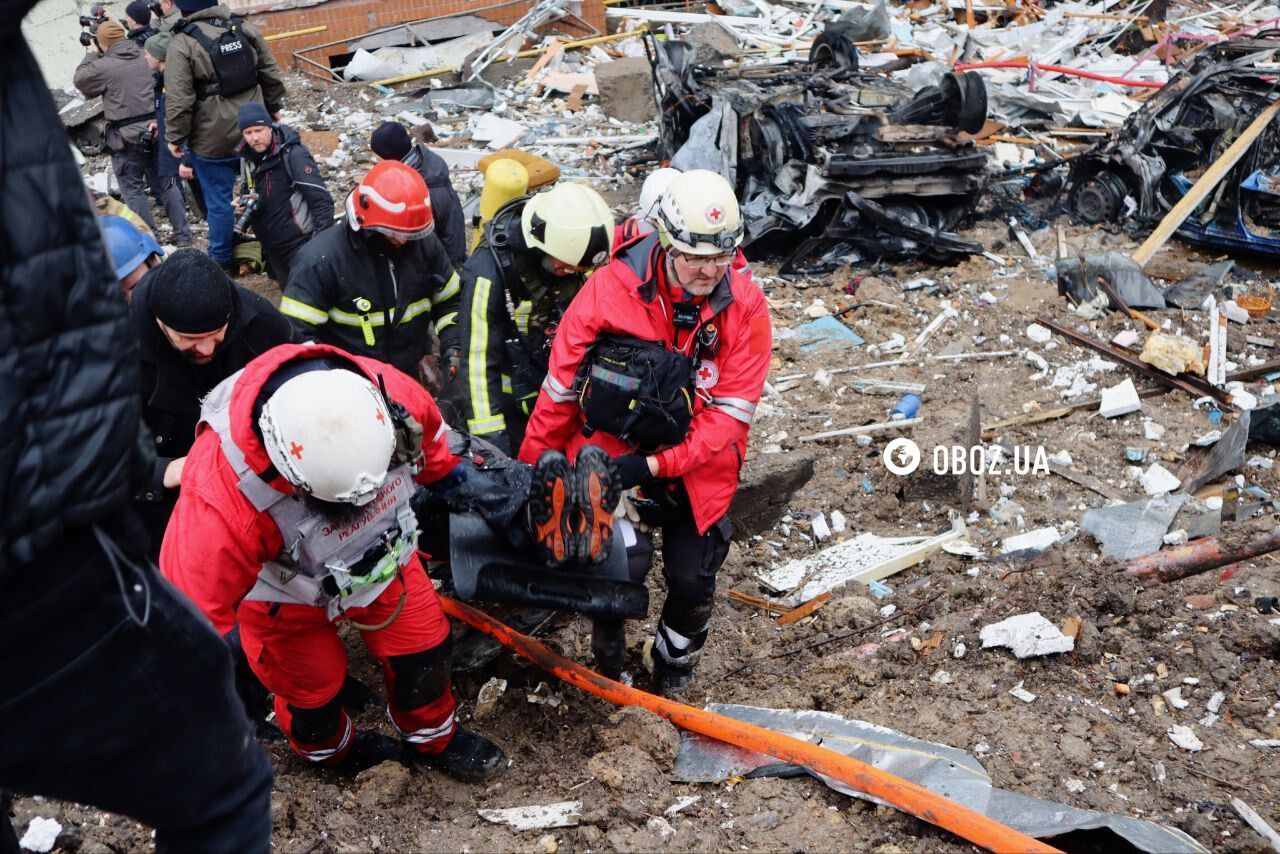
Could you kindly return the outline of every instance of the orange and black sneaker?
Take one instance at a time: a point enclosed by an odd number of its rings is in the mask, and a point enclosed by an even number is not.
[[[574,555],[572,549],[574,540],[573,521],[574,513],[572,468],[565,454],[555,451],[547,451],[542,454],[533,469],[527,506],[530,532],[543,558],[550,567],[572,561]]]
[[[579,451],[573,467],[573,498],[577,512],[573,520],[574,546],[572,550],[580,563],[598,563],[608,555],[612,546],[613,526],[613,515],[620,497],[620,489],[614,463],[606,451],[594,445],[586,445]]]

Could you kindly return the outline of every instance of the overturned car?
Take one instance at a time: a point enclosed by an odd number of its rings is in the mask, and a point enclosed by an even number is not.
[[[988,159],[967,134],[979,131],[987,117],[987,92],[977,73],[944,74],[938,83],[915,92],[883,76],[860,71],[853,42],[837,27],[829,27],[811,47],[809,62],[727,69],[697,65],[691,44],[645,37],[662,121],[659,154],[679,169],[707,168],[725,175],[737,188],[747,224],[746,244],[786,252],[782,273],[819,273],[848,263],[921,257],[943,262],[981,250],[981,246],[950,231],[983,191],[988,181]]]
[[[1274,63],[1280,47],[1280,32],[1227,41],[1206,49],[1132,115],[1112,137],[1074,160],[1068,180],[1068,210],[1074,220],[1091,224],[1123,222],[1138,232],[1149,229],[1159,222],[1204,172],[1274,99],[1280,70]],[[1193,244],[1280,257],[1280,130],[1272,123],[1177,231],[1175,235]]]

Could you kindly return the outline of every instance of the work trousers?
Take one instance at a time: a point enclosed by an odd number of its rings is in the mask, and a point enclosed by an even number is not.
[[[667,592],[654,639],[655,663],[674,668],[692,668],[695,654],[704,646],[713,609],[717,574],[727,556],[733,529],[727,516],[715,522],[705,534],[699,534],[687,499],[682,494],[675,507],[662,513],[662,539],[663,571]],[[623,621],[596,619],[593,629],[593,652],[597,664],[605,675],[615,675],[621,671],[624,650]],[[643,584],[652,566],[655,547],[652,533],[634,529],[636,542],[627,548],[628,573],[632,581]]]
[[[234,216],[232,201],[235,184],[239,177],[240,158],[236,157],[220,158],[208,158],[195,153],[193,167],[203,192],[208,228],[209,255],[220,264],[227,265],[232,259]]]
[[[139,216],[154,233],[157,226],[147,196],[147,180],[154,175],[154,157],[142,143],[126,143],[120,151],[110,153],[112,166],[116,176],[123,202]]]
[[[322,607],[245,600],[238,608],[241,641],[250,666],[268,690],[274,693],[277,721],[298,754],[317,764],[335,765],[349,753],[355,726],[337,698],[346,677],[347,663],[343,641]],[[449,683],[449,626],[436,593],[416,557],[381,595],[367,606],[349,609],[344,616],[360,627],[366,647],[381,667],[386,685],[390,719],[402,736],[420,753],[435,754],[444,750],[453,735],[455,702]]]
[[[190,243],[191,233],[187,220],[183,196],[176,176],[160,177],[157,152],[138,144],[127,144],[121,151],[112,154],[112,163],[120,188],[122,198],[127,206],[140,216],[155,233],[156,224],[146,193],[148,187],[158,203],[162,206],[173,228],[174,238],[177,243]]]
[[[236,698],[227,646],[189,602],[134,552],[141,536],[80,529],[68,533],[29,565],[17,566],[0,592],[0,670],[5,685],[0,697],[0,788],[77,802],[131,817],[154,828],[157,851],[210,852],[269,851],[271,769]],[[0,814],[0,851],[16,850],[6,816]]]

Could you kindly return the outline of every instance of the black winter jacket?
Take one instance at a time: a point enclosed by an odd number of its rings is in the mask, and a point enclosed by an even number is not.
[[[129,308],[129,323],[137,344],[142,386],[142,416],[154,445],[156,460],[148,481],[133,495],[157,551],[178,491],[163,488],[163,473],[170,462],[187,454],[195,438],[202,398],[222,380],[244,367],[249,361],[273,347],[294,341],[294,332],[288,320],[265,298],[238,285],[233,285],[233,308],[226,335],[209,365],[196,365],[172,348],[148,305],[154,270],[137,284]]]
[[[316,235],[296,254],[280,307],[282,313],[291,318],[302,339],[335,345],[352,353],[382,360],[415,377],[418,363],[429,351],[429,326],[433,323],[444,352],[456,346],[459,279],[439,239],[433,234],[395,248],[379,234],[352,230],[345,223]]]
[[[467,248],[464,212],[459,198],[451,183],[448,166],[442,157],[420,144],[416,144],[402,161],[418,171],[427,185],[435,224],[435,233],[439,237],[455,267],[460,267],[467,260]]]
[[[558,278],[544,267],[545,254],[526,246],[520,224],[525,199],[509,202],[495,214],[476,249],[461,270],[460,363],[446,396],[461,418],[458,426],[493,443],[512,455],[520,448],[526,424],[548,369],[551,335],[569,302],[585,281],[580,273]]]
[[[331,226],[334,220],[334,203],[314,158],[295,130],[287,125],[278,125],[274,130],[272,145],[261,155],[243,142],[235,150],[242,164],[240,195],[255,191],[260,198],[252,221],[253,232],[259,241],[278,281],[285,282],[295,253],[315,234]]]
[[[18,28],[32,2],[0,0],[0,304],[0,475],[0,590],[16,572],[58,573],[65,568],[44,564],[23,567],[68,532],[109,518],[128,508],[128,463],[140,429],[137,372],[123,297],[111,270],[94,214],[42,75]]]

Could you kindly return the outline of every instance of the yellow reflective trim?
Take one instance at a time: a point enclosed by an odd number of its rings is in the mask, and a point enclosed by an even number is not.
[[[474,418],[469,424],[488,424],[496,420],[500,427],[480,429],[472,426],[471,433],[492,432],[496,429],[505,429],[504,418],[499,414],[494,414],[489,400],[486,375],[487,361],[488,328],[486,310],[492,287],[492,281],[484,277],[477,277],[470,317],[471,335],[468,345],[468,355],[470,367],[468,381]]]
[[[452,312],[442,316],[436,324],[437,333],[438,332],[456,323],[458,312]]]
[[[460,279],[457,273],[455,272],[435,296],[434,300],[438,303],[444,302],[456,296],[460,291]]]
[[[329,317],[339,324],[362,327],[366,326],[375,327],[384,325],[384,317],[382,312],[372,312],[367,316],[342,311],[337,309],[330,309]]]
[[[280,304],[280,310],[282,314],[316,325],[327,323],[328,316],[322,311],[305,303],[289,297],[283,297]]]
[[[480,435],[500,432],[505,430],[505,422],[503,416],[499,415],[476,419],[469,419],[467,423],[469,432],[474,435]]]
[[[503,374],[501,377],[501,389],[504,394],[511,395],[513,392],[513,387],[511,381],[511,376]]]
[[[406,308],[403,317],[402,322],[408,322],[419,315],[430,311],[433,305],[433,300],[430,298],[426,298],[410,303]]]
[[[517,328],[521,334],[527,335],[529,331],[529,322],[533,306],[531,301],[526,300],[519,303],[514,310],[513,320]]]

